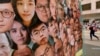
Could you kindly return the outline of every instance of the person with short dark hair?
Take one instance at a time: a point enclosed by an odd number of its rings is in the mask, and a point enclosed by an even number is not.
[[[15,15],[15,14],[12,7],[11,0],[0,0],[0,33],[6,32],[11,29],[11,25],[12,26]]]
[[[32,51],[34,51],[34,55],[37,56],[54,56],[54,53],[52,48],[49,42],[48,43],[49,34],[48,29],[46,25],[47,24],[42,23],[44,22],[39,21],[30,29],[32,29],[31,34],[31,38],[33,42],[38,44],[39,46],[34,50]]]

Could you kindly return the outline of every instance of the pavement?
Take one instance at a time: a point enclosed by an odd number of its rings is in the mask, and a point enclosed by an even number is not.
[[[100,41],[99,39],[98,41],[95,37],[91,38],[94,40],[91,41],[90,39],[89,30],[85,30],[84,28],[82,35],[83,33],[83,56],[100,56]],[[100,39],[100,30],[99,30],[94,34],[97,35],[99,38]]]

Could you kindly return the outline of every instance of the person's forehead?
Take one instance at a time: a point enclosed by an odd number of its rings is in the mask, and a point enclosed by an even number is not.
[[[56,3],[56,0],[50,0],[51,3]]]
[[[0,4],[0,10],[8,9],[9,10],[13,11],[13,9],[11,3],[4,3]]]
[[[16,21],[15,20],[12,27],[20,27],[22,26],[22,24]],[[16,25],[17,25],[18,26],[16,26]]]
[[[33,2],[35,0],[16,0],[18,1],[22,1]]]
[[[39,30],[43,27],[45,27],[47,26],[43,23],[41,24],[32,30]]]
[[[37,0],[37,3],[40,4],[48,4],[48,0]]]

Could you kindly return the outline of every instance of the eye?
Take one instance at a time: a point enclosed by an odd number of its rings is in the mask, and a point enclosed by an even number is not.
[[[8,15],[12,13],[9,11],[2,11],[4,12],[2,13],[7,15],[8,13]]]
[[[29,3],[29,5],[33,5],[33,3]]]
[[[41,31],[45,31],[46,27],[45,27],[41,29],[43,30]]]
[[[6,46],[2,44],[0,47],[1,48],[5,48]]]
[[[13,12],[10,11],[6,9],[2,11],[2,14],[7,17],[11,16]]]
[[[38,33],[37,31],[32,33],[35,35],[39,34]]]
[[[37,8],[42,8],[43,6],[42,5],[38,5]]]
[[[23,3],[21,2],[17,2],[17,5],[23,5]]]
[[[43,27],[42,31],[46,30],[44,29]]]
[[[15,33],[18,32],[14,29],[10,31],[13,33]]]

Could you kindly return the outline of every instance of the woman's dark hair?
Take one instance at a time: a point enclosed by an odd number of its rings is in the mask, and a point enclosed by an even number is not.
[[[10,3],[12,1],[10,0],[0,0],[0,4],[3,3]]]
[[[17,17],[18,21],[23,22],[23,21],[19,14],[17,10],[17,0],[12,0],[12,5],[15,13]],[[33,24],[35,23],[37,19],[36,20],[37,16],[36,11],[35,14],[32,18],[30,25],[28,28]]]
[[[28,33],[28,30],[27,27],[22,24],[22,22],[20,20],[18,20],[18,17],[16,15],[14,21],[16,21],[23,25],[22,25],[25,29],[27,31],[27,36],[26,36],[27,38],[26,44],[29,44],[30,43],[30,38]],[[16,43],[14,43],[14,41],[12,40],[12,44],[11,47],[12,49],[19,49],[17,48],[17,44]],[[10,31],[9,32],[10,33]],[[10,34],[9,35],[10,35]],[[11,37],[11,36],[10,36]]]

